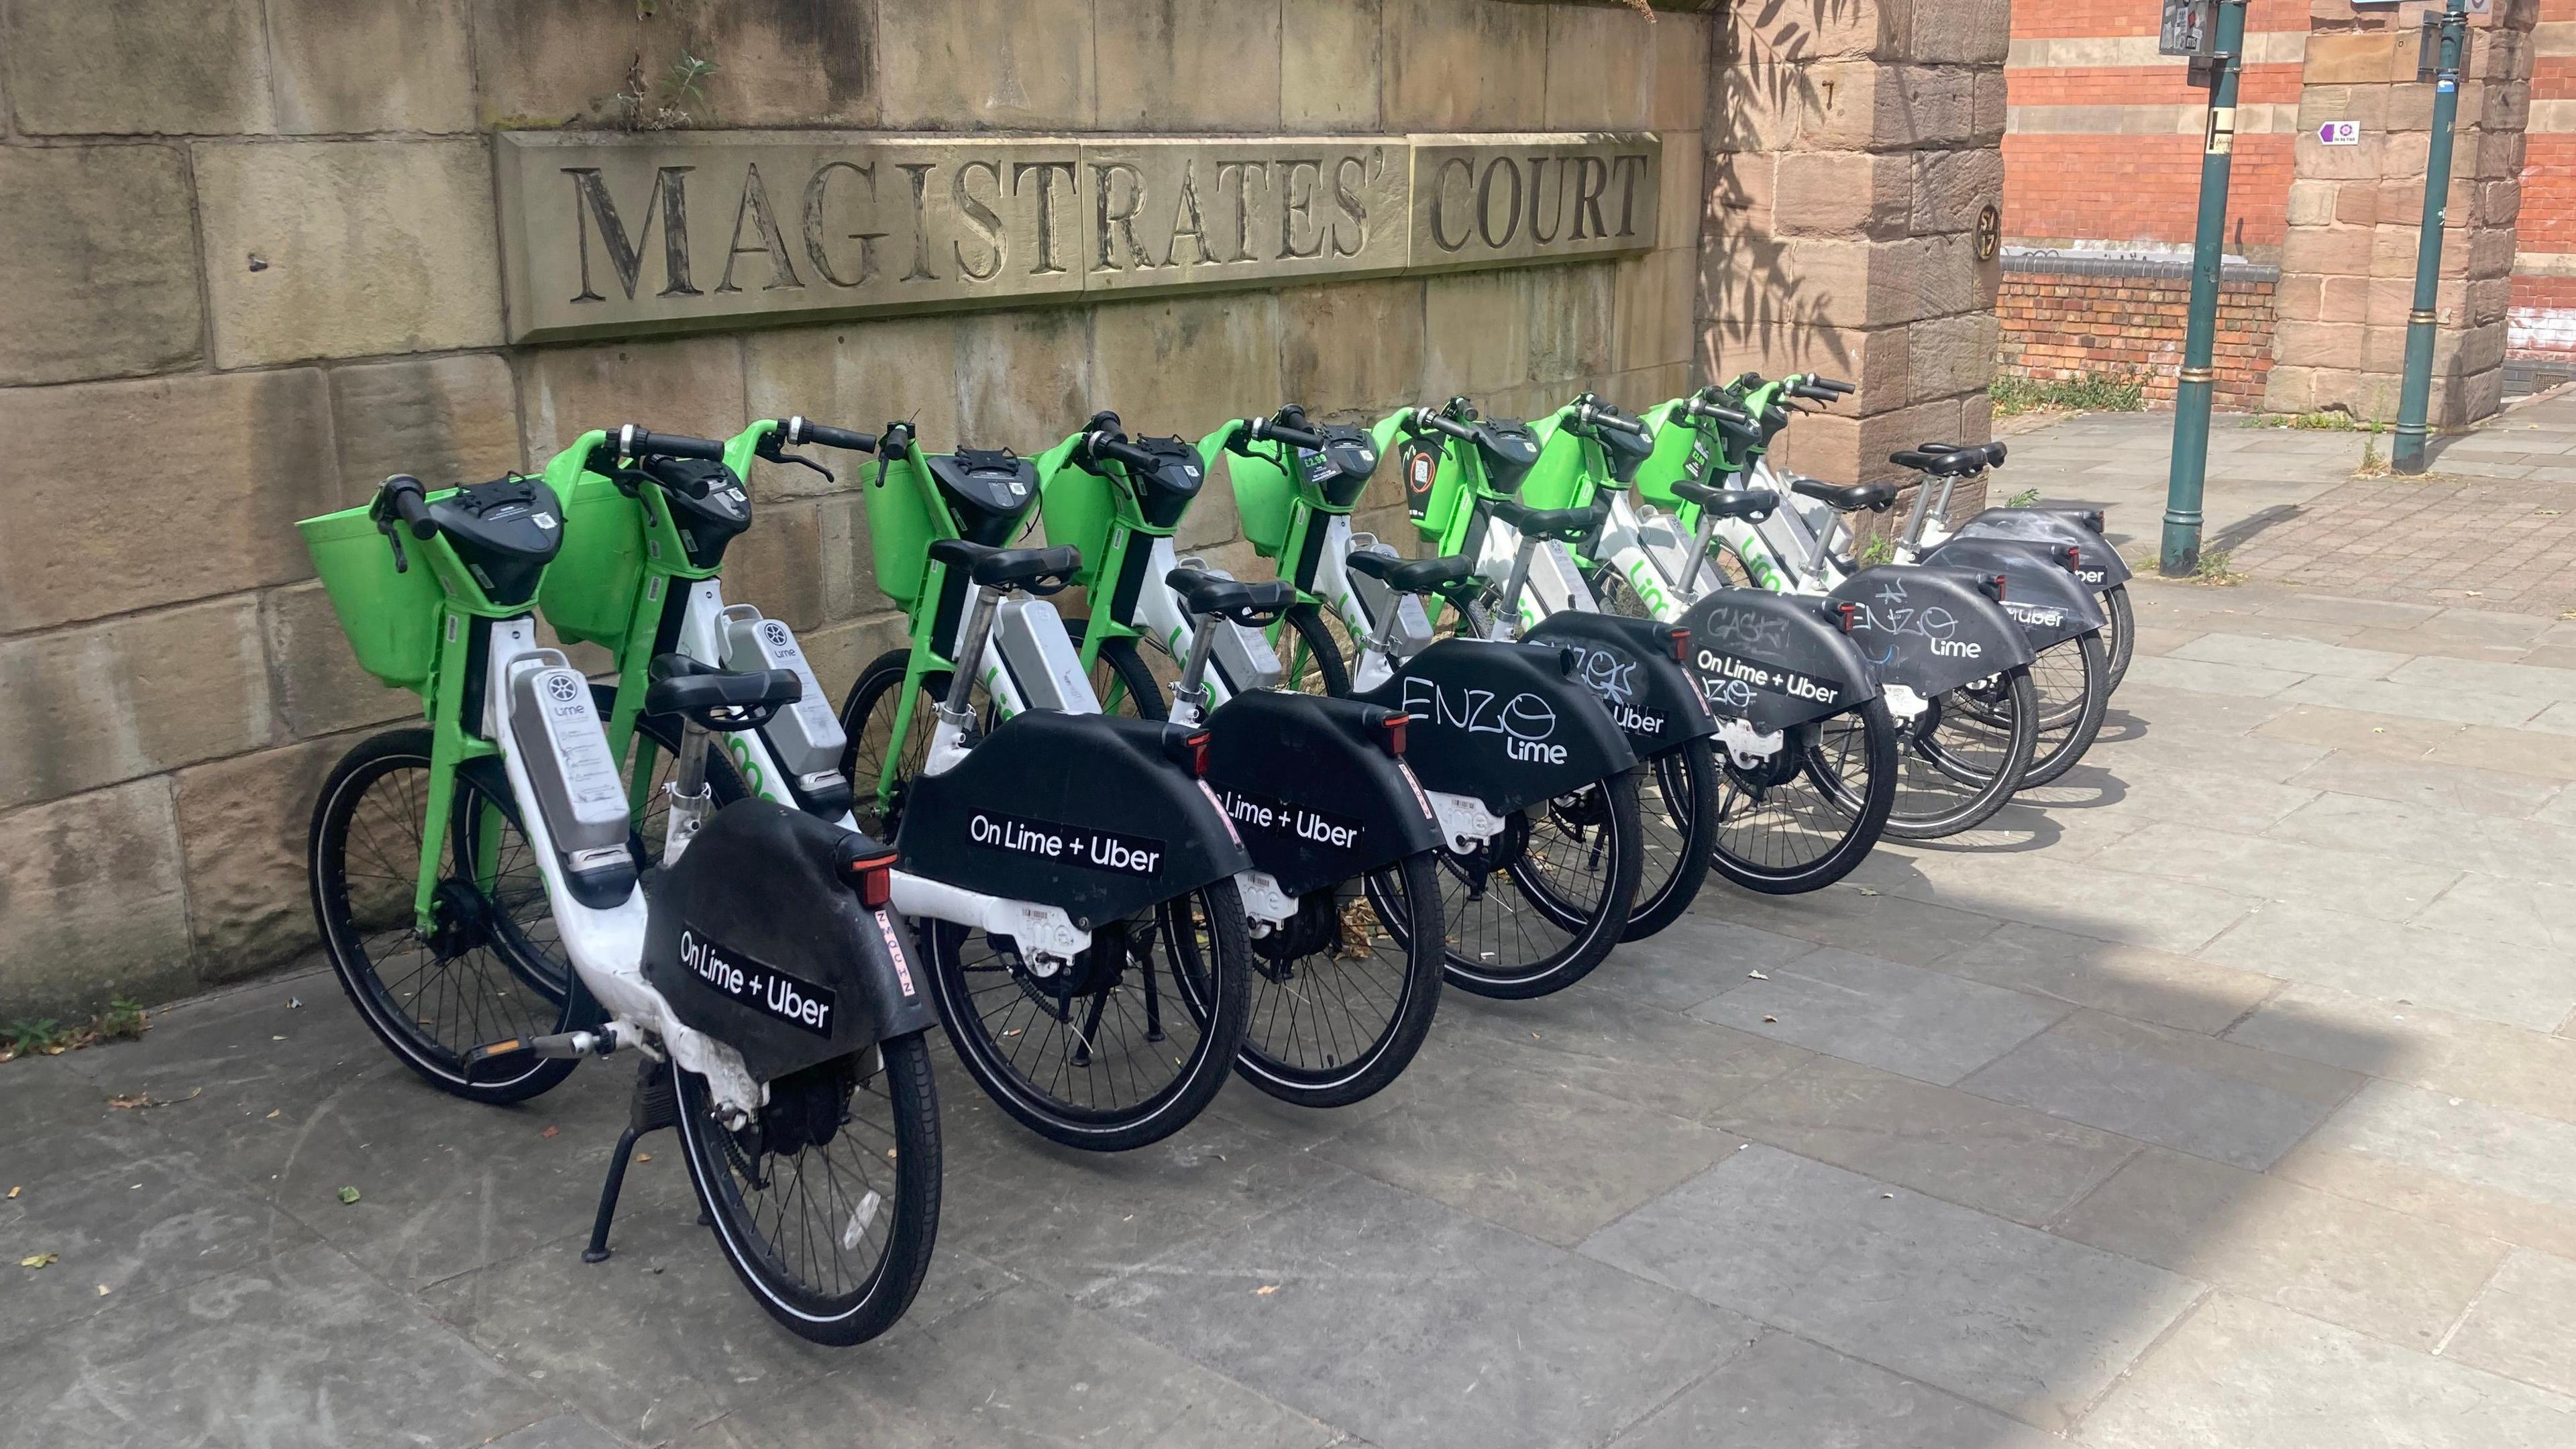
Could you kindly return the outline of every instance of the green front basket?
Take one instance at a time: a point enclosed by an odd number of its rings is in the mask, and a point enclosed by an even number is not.
[[[644,504],[601,475],[584,472],[564,504],[564,537],[559,553],[546,569],[538,601],[547,622],[568,641],[596,643],[614,653],[623,652],[646,562]]]
[[[303,520],[297,526],[305,540],[317,572],[361,667],[387,685],[421,691],[431,677],[442,591],[426,556],[426,546],[406,539],[407,570],[396,572],[393,550],[364,505]]]

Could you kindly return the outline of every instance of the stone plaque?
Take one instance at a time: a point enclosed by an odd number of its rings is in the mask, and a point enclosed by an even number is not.
[[[1412,269],[1430,270],[1630,251],[1651,248],[1658,224],[1660,141],[1647,134],[1412,136]]]
[[[509,339],[520,343],[996,304],[1091,292],[1131,293],[1250,285],[1272,279],[1372,275],[1534,262],[1650,249],[1657,232],[1658,139],[1650,134],[1147,138],[954,138],[843,131],[503,132],[494,140]]]

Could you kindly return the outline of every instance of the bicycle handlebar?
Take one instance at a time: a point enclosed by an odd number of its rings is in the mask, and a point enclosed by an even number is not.
[[[693,458],[721,462],[725,455],[725,443],[687,435],[657,434],[632,424],[625,424],[610,434],[610,441],[621,457],[638,459],[648,457]]]
[[[1597,427],[1607,427],[1641,438],[1646,436],[1646,430],[1641,420],[1630,418],[1604,408],[1597,408],[1590,411],[1590,422]]]
[[[785,443],[790,446],[812,444],[850,451],[874,452],[879,444],[879,437],[867,433],[816,423],[799,415],[788,418],[782,429]]]
[[[1472,441],[1478,436],[1472,427],[1449,418],[1426,407],[1417,407],[1412,416],[1417,428],[1425,426],[1463,441]]]
[[[1756,425],[1754,418],[1746,412],[1711,400],[1694,399],[1685,404],[1685,410],[1689,415],[1748,429]]]
[[[1788,390],[1792,396],[1810,400],[1831,403],[1856,391],[1856,384],[1814,375],[1809,375]]]
[[[1307,429],[1284,425],[1275,420],[1253,419],[1246,423],[1245,430],[1253,440],[1272,439],[1294,447],[1308,449],[1321,449],[1325,443],[1320,433]]]
[[[379,490],[384,509],[407,525],[415,539],[426,541],[435,535],[438,527],[426,510],[424,485],[413,475],[400,474],[389,476]]]
[[[1089,459],[1113,461],[1132,469],[1151,470],[1159,465],[1155,455],[1124,440],[1102,432],[1087,434],[1082,450]]]

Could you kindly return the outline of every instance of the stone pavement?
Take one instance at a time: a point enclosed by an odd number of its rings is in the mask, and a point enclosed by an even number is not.
[[[1884,847],[1848,882],[1810,898],[1759,898],[1713,885],[1696,914],[1555,999],[1504,1005],[1451,993],[1420,1064],[1380,1099],[1336,1114],[1296,1112],[1237,1085],[1176,1140],[1115,1160],[1061,1153],[1008,1126],[943,1055],[948,1184],[937,1261],[909,1318],[875,1345],[823,1352],[776,1331],[734,1283],[695,1217],[675,1145],[648,1141],[608,1264],[583,1266],[577,1249],[624,1102],[625,1070],[594,1065],[525,1109],[475,1109],[421,1088],[368,1039],[326,974],[272,979],[169,1009],[141,1042],[0,1065],[0,1234],[0,1442],[12,1445],[851,1445],[1703,1446],[2174,1449],[2542,1449],[2576,1443],[2576,673],[2576,625],[2508,612],[2356,599],[2263,583],[2230,589],[2140,583],[2140,657],[2088,762],[1981,833],[1929,848]],[[2224,519],[2336,482],[2233,481],[2211,500]],[[2038,435],[2015,456],[2024,480],[2054,451],[2099,464],[2102,445]],[[2114,522],[2153,534],[2125,494]]]

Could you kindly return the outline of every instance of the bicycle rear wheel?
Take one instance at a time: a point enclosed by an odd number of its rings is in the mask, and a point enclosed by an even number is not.
[[[1561,990],[1588,975],[1620,940],[1634,904],[1644,855],[1638,803],[1638,771],[1630,770],[1509,816],[1501,833],[1465,855],[1442,848],[1442,908],[1447,925],[1445,969],[1449,983],[1476,994],[1499,999],[1527,999]]]
[[[1307,1107],[1336,1107],[1365,1099],[1393,1082],[1415,1056],[1433,1021],[1441,988],[1443,922],[1435,854],[1427,851],[1360,878],[1311,893],[1300,902],[1299,917],[1285,928],[1250,941],[1253,969],[1249,1024],[1236,1064],[1237,1074],[1273,1097]]]
[[[2045,785],[2062,776],[2083,758],[2098,734],[2106,710],[2108,693],[2107,658],[2102,636],[2099,632],[2065,640],[2041,652],[2030,668],[2039,706],[2040,726],[2032,760],[2023,777],[2022,789]]]
[[[1286,628],[1277,644],[1285,671],[1281,686],[1289,691],[1345,697],[1351,693],[1350,667],[1360,656],[1361,643],[1339,615],[1311,604],[1299,604],[1285,615]]]
[[[1712,739],[1701,736],[1644,761],[1639,774],[1643,856],[1639,888],[1622,941],[1642,940],[1671,925],[1695,900],[1710,867],[1719,816],[1719,770]]]
[[[308,841],[308,876],[316,919],[336,977],[369,1028],[407,1067],[444,1092],[495,1105],[529,1099],[559,1084],[578,1063],[571,1060],[534,1060],[494,1078],[467,1075],[463,1055],[476,1045],[570,1030],[580,999],[532,847],[520,831],[517,805],[484,769],[462,768],[457,775],[427,933],[421,932],[413,903],[427,831],[433,736],[428,729],[405,729],[372,736],[346,754],[322,787]]]
[[[914,1298],[930,1262],[940,1205],[942,1168],[935,1086],[923,1037],[918,1033],[883,1041],[876,1052],[835,1059],[767,1083],[770,1101],[739,1131],[724,1126],[704,1078],[672,1066],[680,1130],[693,1184],[723,1253],[747,1289],[776,1320],[801,1337],[822,1344],[851,1345],[877,1337],[897,1321]]]
[[[1782,895],[1812,892],[1840,880],[1869,853],[1881,836],[1897,790],[1897,729],[1883,701],[1874,697],[1838,715],[1788,728],[1776,753],[1739,762],[1730,751],[1719,754],[1718,826],[1712,844],[1712,864],[1726,879],[1749,890]]]
[[[1884,832],[1899,839],[1920,840],[1943,838],[1975,827],[2001,808],[2023,784],[2040,730],[2039,705],[2029,666],[2021,665],[1933,698],[1918,715],[1900,726],[1897,792]]]
[[[2132,600],[2124,582],[2107,590],[2101,597],[2109,620],[2104,635],[2108,654],[2106,692],[2116,691],[2128,670],[2134,653],[2135,637],[2135,621]]]

